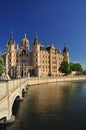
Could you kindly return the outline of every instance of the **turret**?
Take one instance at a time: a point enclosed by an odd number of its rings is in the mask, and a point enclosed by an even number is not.
[[[35,38],[33,42],[33,59],[35,64],[33,65],[38,66],[39,66],[40,62],[39,64],[40,60],[40,43],[39,42],[37,33],[36,32]]]
[[[69,51],[66,45],[66,43],[64,44],[63,55],[64,56],[63,60],[69,62],[67,63],[71,62],[69,60]]]
[[[36,32],[35,37],[33,43],[33,50],[34,48],[35,47],[40,44],[38,38],[38,34]]]
[[[10,38],[8,42],[8,54],[9,52],[8,59],[8,70],[9,68],[8,72],[9,70],[8,74],[9,72],[10,77],[15,77],[15,72],[16,74],[15,70],[16,66],[16,50],[15,46],[16,44],[13,38],[13,33],[11,31],[10,36]]]
[[[35,68],[35,75],[40,77],[40,43],[39,42],[37,32],[35,35],[35,38],[33,42],[33,65]]]
[[[24,48],[29,50],[29,41],[26,36],[26,34],[24,34],[24,38],[22,40],[22,46],[21,44],[22,48]]]
[[[13,35],[12,31],[10,34],[10,38],[8,42],[8,46],[14,44]]]
[[[13,51],[15,48],[15,42],[13,38],[13,33],[11,31],[10,36],[10,38],[7,44],[8,44],[8,51]]]

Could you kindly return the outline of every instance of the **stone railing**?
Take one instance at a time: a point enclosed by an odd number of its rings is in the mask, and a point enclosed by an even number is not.
[[[28,78],[23,78],[21,79],[10,80],[6,81],[0,82],[0,99],[1,101],[4,97],[8,96],[8,94],[12,92],[19,87],[21,87],[21,85],[25,83],[27,80],[28,82]]]
[[[7,82],[0,82],[0,100],[6,96],[7,96],[8,90],[7,86]]]

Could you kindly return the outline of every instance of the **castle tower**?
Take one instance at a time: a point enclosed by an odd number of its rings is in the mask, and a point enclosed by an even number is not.
[[[16,66],[16,55],[15,42],[13,38],[13,33],[11,31],[10,36],[10,38],[8,42],[8,54],[9,52],[8,63],[9,73],[10,77],[13,77],[11,78],[15,77],[15,72],[16,74],[15,70]]]
[[[29,49],[29,41],[26,36],[26,34],[24,34],[24,38],[22,40],[22,46],[21,44],[22,48],[30,50]]]
[[[33,42],[33,65],[35,68],[35,75],[39,77],[40,77],[40,43],[39,42],[37,32],[35,35],[35,38]]]
[[[28,67],[26,66],[28,66],[30,61],[29,60],[29,53],[30,55],[29,46],[29,40],[27,38],[26,34],[24,34],[24,37],[21,42],[21,46],[20,57],[21,63],[20,64],[21,68],[21,72],[20,72],[22,77],[28,76],[27,75],[28,71]]]
[[[40,66],[40,44],[38,40],[38,35],[36,33],[35,38],[33,42],[33,62],[34,62],[33,64],[36,68],[36,66]]]
[[[69,51],[66,45],[66,42],[64,45],[63,54],[64,58],[63,56],[63,61],[67,61],[69,63],[70,62],[69,57]]]

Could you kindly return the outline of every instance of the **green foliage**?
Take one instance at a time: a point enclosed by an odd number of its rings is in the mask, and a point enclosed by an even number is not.
[[[63,61],[60,66],[59,69],[60,72],[65,73],[65,75],[70,74],[71,73],[70,64],[69,65],[67,61]]]
[[[74,65],[74,63],[70,63],[70,67],[71,71],[75,71],[83,73],[81,72],[83,72],[83,68],[82,67],[79,63],[75,63]]]
[[[69,74],[73,71],[76,71],[82,73],[83,71],[83,70],[82,66],[78,63],[69,63],[69,65],[67,61],[63,61],[60,66],[59,69],[60,72],[65,73],[65,75]]]
[[[2,56],[0,56],[0,74],[1,76],[4,70],[4,61]]]

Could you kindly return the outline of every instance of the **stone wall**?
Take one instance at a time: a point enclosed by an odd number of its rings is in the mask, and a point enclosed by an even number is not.
[[[48,83],[61,82],[71,81],[75,81],[86,80],[86,76],[62,76],[58,77],[53,77],[39,78],[35,77],[37,78],[30,78],[28,79],[28,83],[29,85],[42,84]]]

